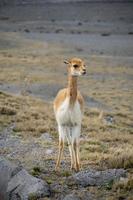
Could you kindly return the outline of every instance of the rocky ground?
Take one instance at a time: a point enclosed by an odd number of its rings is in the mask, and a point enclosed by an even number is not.
[[[95,186],[104,187],[109,187],[109,184],[112,184],[112,182],[120,179],[124,180],[126,176],[126,171],[122,169],[114,169],[102,171],[90,170],[83,171],[63,178],[58,181],[53,182],[55,183],[50,183],[48,184],[45,180],[39,179],[41,178],[36,178],[29,174],[26,170],[19,166],[15,165],[8,161],[2,158],[0,160],[0,170],[1,174],[0,176],[1,180],[0,184],[1,188],[1,199],[9,198],[9,199],[13,200],[24,199],[22,200],[35,199],[39,199],[42,197],[51,197],[51,199],[57,199],[55,198],[67,200],[68,199],[94,199],[94,195],[90,192],[86,190],[87,186],[91,187],[97,187]],[[37,169],[36,167],[36,172],[41,173],[41,176],[43,176],[43,179],[47,176],[44,171],[40,172],[38,167]],[[60,192],[60,196],[56,194]],[[56,171],[55,174],[57,173]]]
[[[76,200],[89,199],[113,200],[120,199],[132,199],[133,193],[133,178],[132,174],[133,162],[133,145],[132,141],[133,127],[133,109],[132,105],[133,97],[132,91],[133,85],[133,26],[132,3],[74,3],[44,4],[28,4],[0,7],[0,120],[0,145],[1,163],[6,163],[0,166],[7,166],[11,169],[15,162],[15,168],[19,169],[12,175],[9,189],[12,199],[25,199],[28,197],[23,197],[22,191],[27,192],[28,185],[20,186],[23,181],[23,175],[30,185],[33,179],[33,188],[37,188],[36,182],[40,180],[43,193],[37,193],[33,190],[29,192],[28,199],[62,199],[67,200],[72,199]],[[63,63],[64,59],[73,57],[74,55],[82,58],[86,61],[88,74],[84,79],[82,78],[78,81],[79,87],[85,99],[85,112],[82,126],[81,145],[80,154],[82,166],[81,172],[77,173],[70,171],[70,161],[68,149],[66,143],[60,173],[54,171],[56,157],[58,150],[58,134],[52,106],[52,102],[58,90],[66,86],[67,76],[66,69]],[[15,185],[16,176],[19,177],[20,182]],[[3,162],[3,157],[7,159]],[[11,160],[10,164],[7,160]],[[46,185],[45,189],[42,185]]]

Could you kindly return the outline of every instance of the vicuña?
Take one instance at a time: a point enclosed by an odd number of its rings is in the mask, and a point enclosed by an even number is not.
[[[83,106],[84,102],[83,98],[80,93],[77,89],[77,78],[78,76],[82,76],[86,74],[86,68],[84,63],[82,59],[76,58],[72,58],[72,59],[68,61],[64,61],[65,65],[66,63],[68,67],[68,84],[67,88],[65,88],[59,91],[54,101],[54,109],[57,122],[58,126],[59,138],[59,151],[56,166],[56,170],[59,170],[60,163],[64,146],[64,141],[66,137],[67,139],[71,158],[71,169],[73,169],[77,171],[79,171],[80,167],[79,150],[79,140],[81,129],[81,124],[83,112]]]

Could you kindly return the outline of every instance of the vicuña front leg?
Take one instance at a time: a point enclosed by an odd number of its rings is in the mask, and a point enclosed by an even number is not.
[[[80,164],[80,154],[79,143],[79,139],[77,142],[77,151],[76,149],[77,156],[77,160],[79,169],[79,171],[81,167]]]
[[[55,169],[56,171],[59,170],[61,159],[63,151],[64,146],[64,142],[61,138],[61,140],[59,140],[59,149],[58,156]]]
[[[79,138],[80,134],[81,126],[76,126],[73,128],[72,139],[72,144],[74,155],[74,167],[76,171],[79,171],[80,170],[80,166],[79,153]]]
[[[55,169],[56,171],[59,170],[61,160],[64,147],[64,136],[63,127],[59,126],[58,129],[59,127],[59,149],[58,156]]]
[[[75,157],[73,148],[72,139],[72,128],[71,127],[67,127],[66,133],[68,144],[70,154],[71,162],[71,170],[75,169],[75,165],[74,167],[75,161]]]
[[[73,146],[75,157],[75,170],[78,171],[80,170],[80,166],[79,155],[79,142],[76,140],[75,139]]]
[[[71,160],[71,170],[75,169],[75,156],[73,148],[73,145],[71,144],[70,143],[69,148]]]

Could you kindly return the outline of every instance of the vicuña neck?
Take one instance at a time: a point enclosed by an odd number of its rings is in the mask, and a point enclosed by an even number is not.
[[[77,96],[77,77],[71,76],[69,73],[68,78],[68,95],[70,99],[70,104],[74,104],[76,100]]]

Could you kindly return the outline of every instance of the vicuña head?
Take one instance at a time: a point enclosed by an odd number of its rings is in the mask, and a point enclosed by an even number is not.
[[[64,146],[64,142],[65,138],[67,139],[71,158],[71,169],[75,169],[77,172],[80,168],[79,149],[79,140],[81,128],[81,124],[83,112],[83,106],[84,102],[83,98],[80,93],[77,89],[77,76],[85,75],[86,74],[86,70],[85,66],[84,61],[78,58],[72,58],[72,59],[68,61],[64,60],[65,64],[68,64],[68,84],[67,88],[60,90],[57,95],[54,101],[54,108],[56,120],[58,125],[59,137],[59,152],[56,165],[56,170],[59,169],[60,162]]]
[[[86,74],[86,70],[85,66],[84,61],[78,58],[72,58],[72,59],[68,61],[66,60],[63,62],[66,64],[68,64],[69,68],[68,68],[70,75],[74,76],[78,76],[85,75]]]

